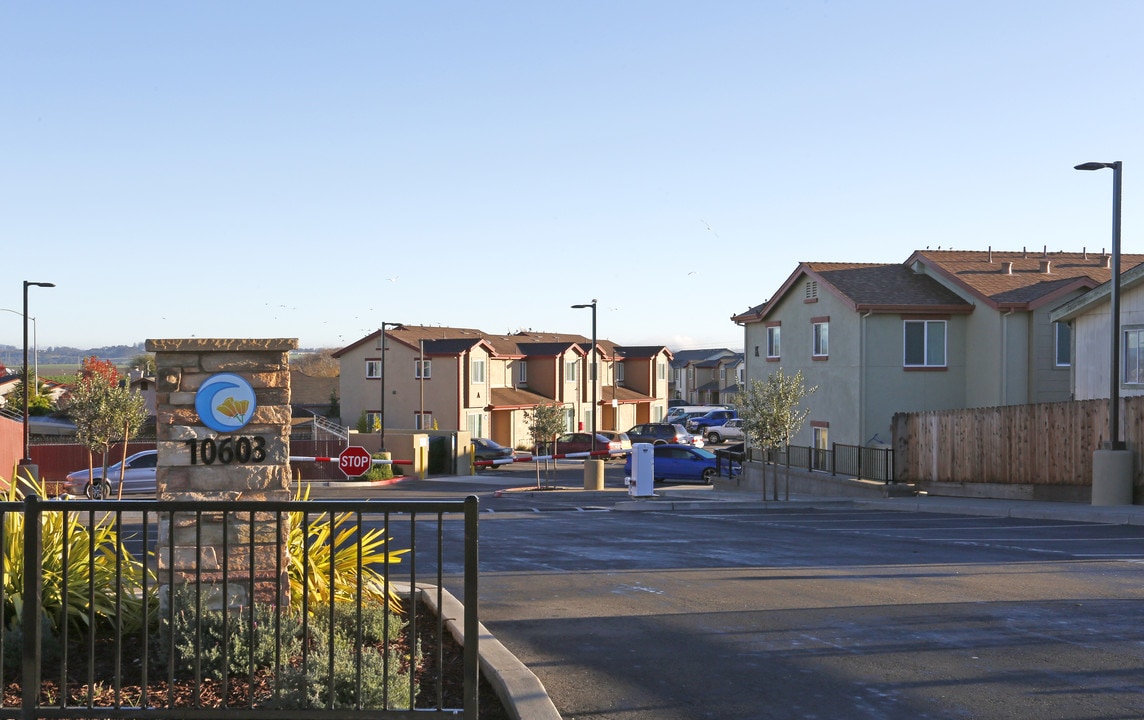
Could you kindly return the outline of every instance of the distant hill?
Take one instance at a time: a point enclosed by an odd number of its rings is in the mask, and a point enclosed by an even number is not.
[[[144,344],[141,342],[135,345],[119,345],[85,349],[62,346],[48,347],[41,346],[35,349],[40,366],[65,365],[79,367],[85,357],[95,356],[104,360],[110,360],[118,365],[126,363],[137,356],[145,353]],[[11,369],[21,366],[23,362],[23,347],[0,344],[0,362]],[[29,348],[29,362],[32,362],[32,348]]]

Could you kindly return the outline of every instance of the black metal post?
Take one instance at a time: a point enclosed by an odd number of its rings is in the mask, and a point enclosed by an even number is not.
[[[28,290],[29,286],[54,287],[54,283],[23,281],[23,372],[22,376],[23,404],[23,455],[19,465],[24,466],[33,466],[30,456],[29,410],[30,394],[38,389],[29,387],[28,334]]]
[[[1110,290],[1110,329],[1109,428],[1109,437],[1104,449],[1119,450],[1125,449],[1125,444],[1120,440],[1119,423],[1120,327],[1120,272],[1122,169],[1122,160],[1109,163],[1091,162],[1075,166],[1079,170],[1095,170],[1109,168],[1113,169],[1113,195],[1112,244]]]
[[[598,405],[598,385],[597,354],[596,350],[597,340],[597,300],[593,298],[590,304],[578,304],[570,307],[577,309],[590,308],[592,313],[591,330],[591,357],[590,368],[592,387],[592,416],[591,439],[591,450],[594,454],[596,450],[596,440]]]

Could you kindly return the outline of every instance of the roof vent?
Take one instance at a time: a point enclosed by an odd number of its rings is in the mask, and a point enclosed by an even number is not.
[[[1001,274],[1012,274],[1013,265],[1013,261],[1001,261]]]
[[[1045,259],[1040,260],[1040,272],[1044,274],[1051,274],[1051,260]]]
[[[1111,268],[1111,256],[1107,254],[1102,254],[1100,261],[1100,267],[1105,268]]]

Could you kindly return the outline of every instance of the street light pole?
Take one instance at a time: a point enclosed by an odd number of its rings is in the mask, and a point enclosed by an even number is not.
[[[28,290],[29,286],[48,287],[55,287],[54,283],[25,281],[23,283],[23,374],[22,378],[23,402],[23,456],[19,465],[26,469],[27,474],[38,480],[38,472],[31,460],[30,456],[29,409],[30,393],[34,391],[29,385],[28,350]]]
[[[1120,439],[1119,424],[1120,326],[1120,271],[1122,171],[1122,161],[1117,161],[1110,163],[1090,162],[1075,166],[1076,170],[1096,170],[1108,168],[1113,169],[1113,205],[1110,304],[1110,367],[1109,390],[1110,405],[1109,428],[1109,440],[1105,445],[1106,449],[1122,450],[1126,447]]]
[[[1121,279],[1120,268],[1122,161],[1108,163],[1090,162],[1075,166],[1078,170],[1098,170],[1108,168],[1113,170],[1113,204],[1110,300],[1109,440],[1094,452],[1091,494],[1091,505],[1132,505],[1134,500],[1133,473],[1134,455],[1120,439],[1119,419],[1120,345],[1120,291]]]
[[[592,387],[592,416],[591,439],[591,452],[596,452],[596,439],[598,404],[598,380],[596,343],[597,345],[596,324],[597,299],[592,299],[591,303],[571,305],[575,309],[590,308],[592,317],[591,358],[590,367]]]
[[[396,328],[401,326],[400,323],[390,323],[382,321],[381,326],[379,348],[381,355],[381,403],[380,410],[381,414],[380,433],[380,452],[386,452],[385,439],[385,431],[388,420],[385,409],[386,401],[386,364],[385,360],[387,347],[386,338],[386,328]]]

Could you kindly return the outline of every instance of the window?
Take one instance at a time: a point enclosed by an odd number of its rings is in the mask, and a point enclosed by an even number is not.
[[[767,358],[780,358],[780,335],[781,327],[777,325],[767,327]]]
[[[1066,367],[1071,365],[1071,327],[1066,323],[1057,322],[1053,324],[1055,333],[1055,365],[1059,367]]]
[[[825,320],[814,322],[812,328],[812,355],[815,357],[825,357],[829,355],[828,348],[828,332],[829,322]]]
[[[1123,383],[1128,384],[1144,384],[1144,359],[1142,351],[1144,347],[1144,328],[1132,328],[1124,332],[1123,369]]]
[[[423,412],[415,412],[415,421],[414,428],[419,430],[432,429],[433,425],[433,417],[431,411],[425,411]]]
[[[565,382],[576,382],[578,375],[578,370],[579,364],[578,360],[570,360],[565,362]]]
[[[466,428],[472,437],[486,437],[485,430],[487,418],[485,414],[480,412],[474,412],[466,414]]]
[[[946,330],[947,322],[943,320],[909,321],[904,321],[904,366],[909,367],[946,367]]]
[[[519,369],[519,383],[523,385],[527,383],[527,363],[522,360],[518,363]]]
[[[619,363],[614,366],[615,378],[615,384],[622,386],[624,383],[624,367],[623,363]]]
[[[367,411],[365,419],[366,421],[366,432],[375,432],[381,429],[381,413],[374,411]]]
[[[431,379],[431,360],[414,360],[414,375],[415,379]]]
[[[745,367],[741,366],[737,368],[736,378],[739,385],[743,385],[745,382]]]
[[[657,379],[661,381],[666,379],[667,375],[667,365],[663,362],[658,362],[657,365]]]
[[[380,360],[366,360],[366,379],[379,379],[382,375],[382,364]]]
[[[484,359],[473,359],[471,365],[471,382],[475,384],[481,384],[485,383],[485,371],[486,365]]]
[[[819,423],[812,427],[813,444],[812,461],[812,467],[815,469],[824,470],[829,469],[829,457],[828,453],[829,449],[828,424],[824,423]]]
[[[575,409],[571,407],[564,407],[564,417],[565,431],[570,432],[575,430]]]

